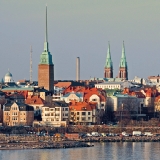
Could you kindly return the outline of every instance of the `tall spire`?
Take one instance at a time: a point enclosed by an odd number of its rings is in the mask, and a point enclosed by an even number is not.
[[[124,42],[123,40],[122,50],[122,54],[120,62],[119,74],[118,77],[124,79],[128,80],[128,68],[126,59],[125,50]]]
[[[113,67],[112,64],[111,56],[110,49],[110,43],[108,41],[108,48],[107,55],[106,59],[105,68],[112,68]]]
[[[40,64],[53,64],[52,60],[52,56],[49,51],[48,35],[48,31],[47,28],[48,30],[47,25],[47,4],[46,6],[45,21],[45,39],[44,46],[44,50],[41,55],[40,58]]]
[[[48,42],[48,38],[47,27],[47,3],[46,5],[46,24],[45,31],[46,29],[45,34],[45,42]]]
[[[125,51],[125,47],[124,42],[123,40],[122,51],[122,57],[120,58],[125,58],[126,60]]]
[[[46,6],[46,15],[45,19],[46,17],[45,30],[45,36],[44,49],[45,52],[49,52],[48,38],[47,24],[47,4]]]
[[[113,66],[111,58],[110,48],[110,44],[108,41],[108,48],[106,60],[104,71],[104,78],[113,78]]]
[[[125,67],[123,68],[127,67],[127,64],[125,52],[125,48],[124,41],[123,42],[122,49],[122,53],[120,63],[120,67]]]

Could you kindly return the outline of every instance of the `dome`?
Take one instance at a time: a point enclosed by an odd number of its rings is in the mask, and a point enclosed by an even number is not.
[[[5,84],[6,83],[11,82],[13,82],[12,78],[12,74],[8,71],[5,76],[4,79]]]
[[[8,70],[8,73],[6,73],[5,77],[12,77],[12,75]]]

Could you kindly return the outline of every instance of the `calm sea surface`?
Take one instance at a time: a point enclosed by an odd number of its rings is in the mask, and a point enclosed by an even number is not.
[[[62,160],[112,160],[160,160],[160,143],[158,142],[142,142],[144,143],[138,142],[132,142],[134,143],[128,142],[119,143],[121,142],[117,143],[94,143],[94,147],[86,148],[63,149],[46,149],[20,150],[8,150],[0,151],[0,160]]]

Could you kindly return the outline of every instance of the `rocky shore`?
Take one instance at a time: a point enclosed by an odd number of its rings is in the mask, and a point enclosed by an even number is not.
[[[85,147],[89,147],[94,146],[83,142],[73,141],[64,141],[66,142],[60,141],[62,142],[24,142],[26,143],[22,142],[20,142],[14,143],[16,142],[10,143],[12,142],[8,143],[4,143],[0,144],[0,150],[14,150],[31,149],[56,149],[65,148],[63,149],[68,148],[74,148]]]
[[[81,139],[81,142],[160,142],[160,136],[156,137],[152,136],[154,137],[141,136],[143,137],[139,136],[133,136],[129,137],[128,135],[128,137],[120,136],[115,136],[113,137],[92,137]]]
[[[55,138],[51,136],[37,136],[19,135],[20,136],[12,135],[0,135],[0,150],[12,150],[31,149],[57,149],[64,148],[62,149],[69,148],[88,147],[92,147],[93,142],[107,142],[105,143],[112,142],[160,142],[160,136],[116,136],[96,137],[87,137],[74,140],[72,140],[64,138]],[[89,145],[88,142],[91,142]]]

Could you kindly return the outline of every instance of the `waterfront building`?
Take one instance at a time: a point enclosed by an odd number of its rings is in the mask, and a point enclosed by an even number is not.
[[[44,50],[41,55],[40,58],[40,62],[38,66],[38,86],[41,87],[43,86],[46,89],[50,91],[54,92],[54,65],[52,61],[52,55],[50,54],[49,47],[48,39],[47,24],[47,6],[46,8],[46,28],[45,35]]]
[[[41,120],[40,125],[48,126],[52,126],[56,127],[65,126],[68,124],[68,118],[69,108],[68,104],[63,101],[55,101],[57,102],[53,102],[52,105],[47,105],[47,104],[42,107],[42,122]]]
[[[14,103],[7,103],[4,105],[3,112],[3,125],[6,126],[32,126],[32,125],[34,118],[34,111],[33,107],[23,103],[12,102]]]
[[[66,94],[70,95],[72,93],[79,95],[78,97],[74,99],[74,95],[73,98],[69,100],[68,98],[69,101],[73,100],[77,100],[77,102],[83,101],[86,102],[96,102],[98,106],[97,105],[97,109],[105,111],[106,103],[106,94],[104,90],[98,88],[94,88],[79,86],[74,87],[70,86],[71,87],[66,88],[63,93],[64,93],[64,94],[63,98]]]
[[[69,123],[72,124],[87,125],[96,124],[100,124],[100,116],[97,109],[97,104],[96,102],[92,103],[94,102],[79,102],[73,101],[70,103],[69,110]]]
[[[122,54],[120,62],[119,73],[118,77],[123,79],[128,80],[128,67],[126,59],[125,50],[124,41],[123,43],[122,50]]]
[[[146,88],[140,91],[146,96],[144,97],[146,97],[144,102],[146,107],[147,107],[148,112],[152,113],[151,112],[153,113],[154,111],[155,106],[154,108],[155,103],[154,105],[155,99],[158,95],[158,91],[156,89],[150,88]]]
[[[137,111],[138,109],[137,110],[138,104],[137,97],[135,96],[133,96],[126,94],[119,93],[115,93],[111,96],[107,97],[107,110],[114,111],[114,112],[120,110],[120,109],[124,109],[130,111]]]
[[[44,101],[39,95],[28,95],[27,100],[26,98],[25,103],[33,107],[34,109],[34,118],[40,120],[41,120],[41,118],[42,106],[44,106],[46,102],[45,103],[45,99]]]
[[[108,44],[108,48],[106,60],[104,71],[104,78],[113,78],[113,65],[111,57],[110,48],[110,44]]]

